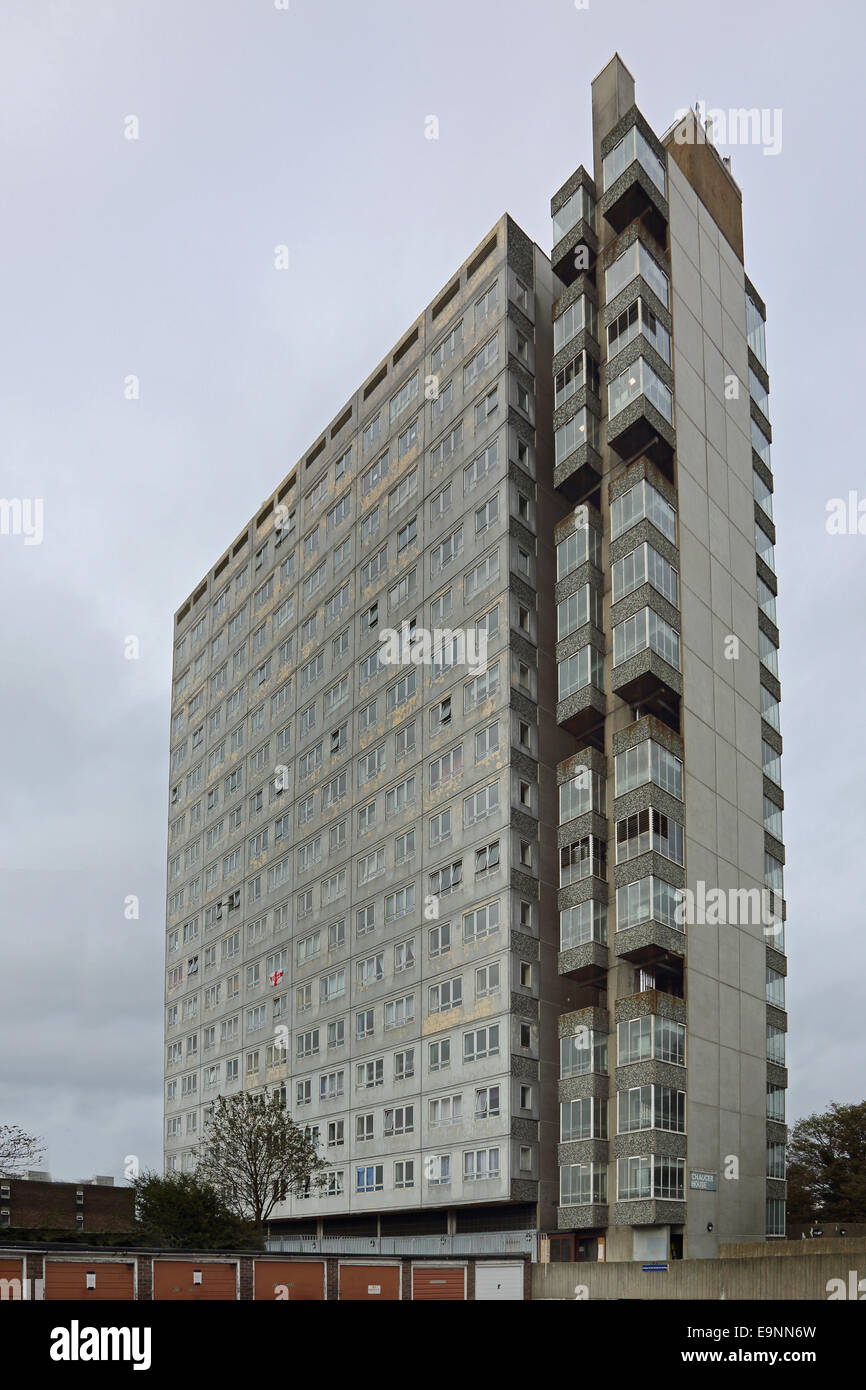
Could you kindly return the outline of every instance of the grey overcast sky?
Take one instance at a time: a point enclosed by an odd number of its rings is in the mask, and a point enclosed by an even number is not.
[[[591,166],[590,81],[617,50],[635,76],[637,103],[659,134],[684,106],[780,108],[783,146],[775,157],[754,146],[725,147],[744,194],[746,269],[768,305],[785,758],[790,1037],[789,1118],[863,1095],[863,831],[863,761],[855,709],[862,706],[865,535],[827,535],[826,501],[866,487],[862,454],[863,295],[862,4],[595,0],[582,10],[569,0],[290,0],[287,11],[266,0],[4,0],[0,14],[0,294],[0,497],[44,499],[43,543],[0,534],[3,768],[0,837],[0,1117],[46,1136],[45,1168],[66,1179],[121,1172],[125,1154],[161,1163],[164,889],[172,614],[220,552],[505,209],[545,249],[550,249],[549,197],[580,162]],[[124,920],[124,898],[139,895],[140,920]],[[289,246],[289,271],[273,268],[275,245]],[[124,399],[126,375],[140,377],[140,400]],[[140,639],[140,660],[123,658],[128,635]],[[438,116],[439,140],[424,139],[425,117]],[[127,117],[139,118],[140,139],[123,138]]]

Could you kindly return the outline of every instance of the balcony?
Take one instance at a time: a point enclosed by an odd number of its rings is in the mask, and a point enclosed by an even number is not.
[[[557,1225],[559,1230],[584,1230],[597,1229],[602,1230],[609,1225],[609,1208],[607,1204],[589,1203],[576,1205],[560,1205],[557,1214]]]
[[[319,1238],[314,1236],[271,1236],[266,1241],[268,1253],[323,1255],[396,1256],[400,1255],[460,1257],[479,1254],[528,1255],[533,1263],[537,1260],[537,1232],[533,1230],[466,1233],[465,1234],[385,1237],[336,1236]]]
[[[613,662],[610,678],[612,692],[629,705],[640,708],[643,714],[654,714],[670,727],[678,728],[680,699],[683,689],[681,672],[680,611],[651,585],[645,582],[612,606]]]
[[[623,459],[630,459],[642,452],[664,470],[669,471],[676,443],[676,437],[673,425],[673,396],[671,386],[663,378],[670,375],[670,370],[664,367],[664,376],[643,356],[639,356],[608,384],[608,410],[607,443]]]
[[[601,746],[606,700],[603,690],[604,638],[590,626],[586,630],[590,640],[558,662],[558,686],[557,721],[574,735]]]
[[[602,214],[615,232],[620,233],[633,221],[640,218],[659,241],[664,241],[669,216],[666,179],[666,153],[638,111],[634,108],[625,119],[633,122],[623,134],[618,125],[602,143],[603,169],[603,191],[600,206]]]
[[[681,1226],[686,1222],[686,1202],[662,1199],[646,1198],[621,1201],[616,1201],[614,1208],[614,1224],[622,1226],[656,1226],[660,1225]]]
[[[600,485],[603,465],[599,447],[599,420],[597,410],[590,408],[590,404],[579,405],[579,397],[575,396],[561,410],[574,412],[554,429],[555,452],[554,484],[570,501],[577,502],[583,500]]]
[[[653,970],[660,966],[666,971],[679,969],[686,955],[686,933],[678,927],[677,914],[681,907],[681,893],[677,883],[682,881],[682,870],[678,869],[675,883],[651,873],[618,886],[616,890],[617,927],[614,937],[616,955],[644,970]]]
[[[552,244],[551,261],[554,271],[560,280],[570,286],[581,273],[593,275],[599,244],[595,229],[595,185],[587,172],[581,165],[551,200],[552,230]]]

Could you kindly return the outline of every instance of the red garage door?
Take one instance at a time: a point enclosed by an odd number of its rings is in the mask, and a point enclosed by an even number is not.
[[[400,1300],[400,1266],[341,1264],[339,1268],[339,1300],[389,1301]]]
[[[424,1265],[412,1267],[412,1300],[430,1300],[463,1301],[466,1297],[466,1266],[453,1265],[433,1266]]]
[[[45,1287],[44,1296],[46,1301],[132,1301],[134,1297],[134,1269],[132,1264],[108,1262],[63,1261],[47,1259],[45,1263]]]
[[[270,1261],[255,1261],[255,1299],[271,1301],[324,1301],[324,1281],[325,1269],[324,1262],[302,1261],[294,1262]]]
[[[236,1265],[232,1263],[222,1262],[168,1261],[154,1260],[153,1296],[155,1300],[200,1301],[237,1301]]]
[[[23,1261],[19,1259],[0,1260],[0,1300],[18,1300],[23,1299]]]

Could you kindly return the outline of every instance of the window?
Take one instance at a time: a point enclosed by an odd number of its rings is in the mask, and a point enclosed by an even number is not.
[[[678,606],[678,573],[649,543],[644,543],[612,565],[612,601],[616,602],[644,584],[649,583],[674,606]]]
[[[496,962],[475,969],[475,995],[476,999],[489,997],[500,992],[500,964]]]
[[[499,665],[497,661],[485,671],[464,686],[464,715],[497,693],[499,685]]]
[[[429,765],[429,784],[431,792],[440,789],[443,785],[457,777],[462,775],[463,762],[462,757],[462,744],[440,756]]]
[[[463,530],[461,525],[431,551],[431,573],[434,577],[455,558],[462,554],[463,544]]]
[[[499,459],[498,439],[494,439],[471,463],[464,468],[464,495],[475,488],[481,482],[497,467]]]
[[[417,368],[399,390],[391,399],[389,408],[390,418],[392,422],[406,409],[418,393],[419,385],[419,373]]]
[[[643,479],[611,503],[611,541],[645,517],[672,543],[676,545],[676,511],[649,482]]]
[[[481,535],[496,523],[499,515],[499,494],[495,494],[475,510],[475,529],[476,535]]]
[[[414,1020],[414,994],[385,1002],[384,1017],[384,1026],[386,1030],[403,1027]]]
[[[449,1010],[462,1005],[462,978],[458,977],[430,986],[428,990],[428,1012],[432,1014]]]
[[[617,888],[616,896],[617,931],[654,919],[676,930],[684,930],[678,919],[679,893],[673,885],[655,876],[649,876]]]
[[[464,826],[468,827],[497,812],[499,808],[499,785],[497,781],[475,792],[463,801],[464,817]]]
[[[445,338],[434,348],[431,360],[432,370],[434,374],[439,372],[444,364],[462,348],[463,340],[463,321],[461,320],[453,327]]]
[[[401,1160],[394,1163],[394,1185],[395,1189],[409,1189],[414,1188],[415,1182],[415,1167],[414,1160]]]
[[[415,907],[415,884],[410,884],[385,896],[385,921],[389,922],[411,914]]]
[[[560,1203],[564,1206],[572,1205],[603,1204],[607,1202],[607,1169],[593,1164],[572,1164],[560,1168]]]
[[[615,795],[619,797],[641,785],[651,781],[676,798],[682,801],[682,761],[659,744],[647,739],[634,747],[615,756]]]
[[[451,952],[451,923],[444,923],[431,928],[428,933],[428,954],[431,960]]]
[[[605,191],[610,188],[620,175],[636,160],[641,165],[664,197],[666,193],[665,168],[663,161],[659,158],[637,126],[633,126],[603,159],[603,186]]]
[[[430,1100],[429,1105],[429,1122],[432,1127],[453,1124],[459,1122],[462,1116],[462,1097],[459,1093],[452,1096],[442,1097]]]
[[[670,1158],[663,1155],[653,1155],[644,1157],[638,1156],[617,1159],[617,1200],[634,1200],[650,1198],[683,1201],[685,1196],[685,1159]]]
[[[415,748],[415,723],[413,721],[397,732],[395,736],[395,756],[399,759],[405,756]]]
[[[681,1133],[685,1133],[685,1093],[666,1086],[645,1085],[618,1092],[617,1098],[618,1130],[620,1134],[650,1129]]]
[[[487,419],[494,413],[498,406],[498,387],[493,387],[475,406],[474,416],[476,433],[482,430]]]
[[[463,430],[462,421],[456,424],[433,448],[431,452],[431,465],[434,470],[443,466],[457,451],[462,445]]]
[[[608,412],[610,420],[640,395],[644,395],[670,423],[673,419],[672,393],[644,357],[640,357],[623,372],[608,384]]]
[[[496,334],[481,347],[464,367],[463,379],[464,391],[468,390],[478,379],[498,358],[498,339]]]
[[[766,369],[765,321],[755,302],[747,290],[746,295],[746,316],[747,338],[748,345],[762,366]]]
[[[385,869],[384,854],[384,848],[380,847],[357,861],[357,883],[362,885],[383,874]]]
[[[365,987],[384,979],[384,953],[379,953],[356,963],[356,979],[359,987]]]
[[[766,1092],[767,1096],[766,1113],[768,1119],[781,1123],[785,1123],[785,1104],[786,1092],[784,1087],[771,1083],[767,1083]]]
[[[762,761],[763,773],[776,785],[781,787],[781,756],[766,740],[762,740]]]
[[[766,970],[766,1001],[779,1009],[785,1010],[785,978],[782,974],[767,965]]]
[[[414,669],[404,675],[386,691],[386,706],[389,713],[391,713],[412,698],[416,691],[417,676]]]
[[[558,664],[558,697],[561,702],[571,695],[588,686],[603,690],[603,672],[604,662],[601,653],[592,646],[586,645]]]
[[[451,1180],[451,1160],[450,1155],[431,1155],[427,1161],[427,1176],[429,1185],[449,1185]]]
[[[432,871],[428,876],[429,890],[430,894],[444,896],[459,887],[462,881],[462,860],[458,860]]]
[[[499,929],[501,917],[501,907],[499,899],[465,913],[463,917],[463,939],[466,944],[474,943],[491,935]]]
[[[299,1033],[296,1038],[296,1055],[298,1059],[314,1055],[319,1051],[319,1029]]]
[[[414,1132],[414,1109],[412,1105],[384,1109],[384,1135],[390,1136],[410,1133]]]
[[[494,281],[485,293],[475,302],[475,327],[477,331],[488,318],[495,314],[498,300],[498,281]]]
[[[464,1181],[473,1180],[495,1179],[500,1176],[499,1161],[500,1152],[498,1146],[487,1149],[481,1149],[464,1152]]]
[[[356,1168],[356,1192],[360,1194],[365,1193],[383,1191],[383,1165],[379,1165],[360,1166]]]
[[[380,1058],[361,1063],[356,1066],[356,1087],[362,1089],[373,1088],[383,1084],[384,1078],[384,1060]]]
[[[557,353],[580,332],[586,328],[594,338],[598,338],[596,307],[583,295],[572,302],[554,321],[554,352]]]
[[[320,983],[320,1003],[327,1003],[345,994],[345,968],[340,968],[321,978]]]
[[[476,1120],[494,1117],[500,1115],[500,1087],[496,1085],[476,1089],[474,1111]]]
[[[605,271],[606,303],[610,304],[616,297],[636,276],[640,275],[662,304],[667,308],[669,303],[669,280],[641,241],[634,241]]]
[[[786,1063],[786,1034],[784,1030],[774,1025],[767,1023],[766,1028],[766,1044],[767,1060],[784,1067]]]
[[[685,1025],[654,1015],[646,1015],[641,1018],[620,1022],[617,1031],[618,1064],[625,1065],[654,1058],[676,1065],[685,1066]]]
[[[340,1070],[333,1072],[327,1073],[320,1076],[320,1100],[328,1100],[344,1095],[344,1072]]]
[[[388,469],[389,455],[387,449],[384,454],[361,475],[361,494],[366,497],[384,478]]]
[[[585,877],[594,876],[602,879],[606,878],[606,842],[592,835],[588,835],[572,843],[560,846],[560,888],[582,881]]]
[[[495,840],[490,845],[482,845],[481,849],[475,849],[475,877],[479,877],[483,874],[495,873],[499,866],[499,841]]]
[[[386,763],[385,745],[381,744],[363,755],[358,764],[358,777],[359,785],[363,785],[377,776],[384,770]]]
[[[395,1081],[410,1079],[414,1076],[414,1047],[395,1054],[394,1069],[394,1077]]]
[[[500,1048],[499,1039],[499,1025],[495,1024],[463,1034],[463,1055],[464,1061],[475,1061],[494,1056],[498,1056]]]

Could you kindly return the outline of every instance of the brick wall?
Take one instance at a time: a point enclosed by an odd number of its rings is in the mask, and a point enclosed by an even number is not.
[[[70,1183],[30,1181],[11,1178],[7,1180],[11,1197],[1,1199],[0,1206],[10,1209],[10,1229],[42,1229],[96,1232],[131,1231],[134,1224],[134,1194],[132,1189]],[[76,1194],[83,1191],[83,1203],[79,1205]],[[80,1225],[77,1220],[78,1214],[83,1214],[84,1220]]]

